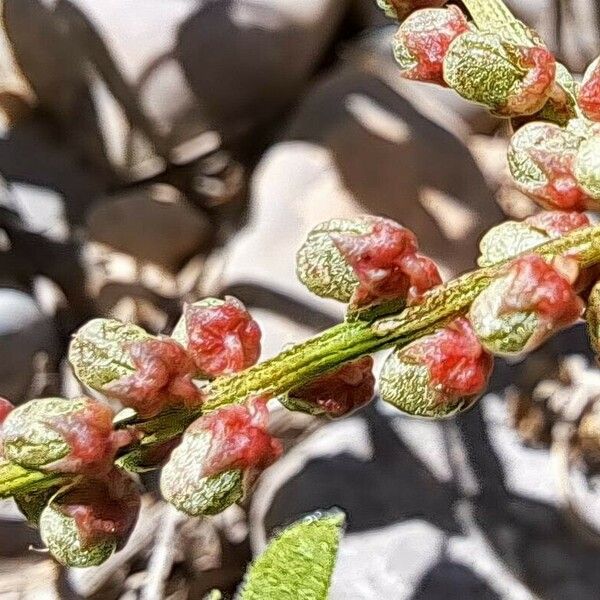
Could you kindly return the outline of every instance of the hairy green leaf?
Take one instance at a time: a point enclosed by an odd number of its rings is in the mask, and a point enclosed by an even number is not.
[[[345,518],[342,512],[336,511],[322,513],[316,513],[290,526],[274,539],[264,553],[253,564],[247,572],[239,600],[326,600]]]

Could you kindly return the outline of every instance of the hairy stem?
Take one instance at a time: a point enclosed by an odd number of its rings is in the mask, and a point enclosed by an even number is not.
[[[347,321],[285,351],[270,359],[234,375],[217,378],[205,388],[206,400],[202,410],[211,410],[228,404],[244,402],[248,397],[264,394],[275,396],[285,393],[306,383],[342,363],[386,348],[405,345],[442,326],[450,320],[467,311],[471,303],[505,268],[505,262],[490,267],[473,271],[428,292],[420,304],[406,308],[397,314],[372,321]],[[577,257],[580,267],[585,268],[600,263],[600,225],[578,230],[529,251],[547,258],[568,254]],[[173,438],[181,434],[202,411],[177,411],[169,412],[140,424],[146,435],[141,444],[147,447]],[[57,477],[7,464],[0,466],[0,498],[56,484]]]
[[[489,29],[495,26],[504,26],[511,25],[515,22],[515,18],[502,0],[464,0],[464,4],[468,10],[477,26],[482,29]]]

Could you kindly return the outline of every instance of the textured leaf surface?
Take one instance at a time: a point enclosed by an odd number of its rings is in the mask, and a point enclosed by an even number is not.
[[[372,222],[369,218],[351,220],[347,219],[335,219],[321,224],[314,228],[309,234],[306,241],[297,254],[297,274],[301,282],[312,292],[319,296],[338,300],[342,302],[348,302],[358,284],[358,280],[353,270],[343,257],[331,238],[331,233],[337,233],[361,235],[367,233],[372,226]]]
[[[77,378],[83,383],[93,389],[101,391],[103,386],[122,377],[129,375],[135,371],[126,348],[128,343],[144,340],[151,337],[145,330],[131,323],[125,323],[112,319],[94,319],[77,331],[70,345],[68,357]]]
[[[484,235],[480,243],[480,250],[481,254],[478,260],[479,267],[486,267],[503,261],[535,247],[548,241],[550,237],[540,230],[533,227],[525,223],[512,221],[508,221],[493,228]]]
[[[217,514],[244,497],[244,481],[243,472],[238,469],[234,469],[210,476],[203,476],[202,460],[209,452],[212,438],[210,432],[201,432],[193,435],[185,435],[181,443],[172,453],[169,462],[163,467],[161,475],[161,491],[164,498],[179,510],[192,516],[211,515]]]
[[[318,513],[296,523],[284,530],[269,546],[262,556],[255,561],[248,571],[243,588],[238,600],[326,600],[344,522],[344,515],[338,511],[322,514]]]

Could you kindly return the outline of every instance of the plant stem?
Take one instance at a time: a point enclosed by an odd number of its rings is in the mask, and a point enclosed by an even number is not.
[[[465,5],[478,28],[483,29],[490,29],[496,26],[506,26],[511,25],[515,22],[515,18],[502,0],[463,0]]]
[[[466,311],[474,300],[505,267],[505,262],[491,267],[471,272],[428,292],[420,304],[406,308],[397,315],[378,319],[373,322],[345,322],[326,331],[320,335],[281,353],[273,358],[234,375],[217,378],[206,391],[208,397],[203,409],[211,410],[226,404],[243,401],[250,396],[261,394],[278,395],[300,386],[342,363],[389,347],[408,344]],[[579,230],[532,250],[545,257],[552,257],[576,251],[580,267],[586,268],[600,261],[600,226]]]
[[[249,397],[265,394],[274,397],[294,389],[347,361],[387,348],[405,345],[437,329],[466,311],[475,299],[505,268],[506,262],[474,271],[427,292],[420,304],[406,308],[398,314],[370,321],[346,321],[255,366],[236,374],[217,378],[205,388],[206,400],[202,409],[208,411],[228,404],[245,402]],[[578,230],[529,251],[549,259],[567,254],[575,256],[583,269],[600,263],[600,225]],[[147,434],[141,444],[146,447],[172,439],[183,432],[202,411],[176,410],[139,424]],[[54,485],[59,477],[4,464],[0,466],[0,498],[17,493]]]

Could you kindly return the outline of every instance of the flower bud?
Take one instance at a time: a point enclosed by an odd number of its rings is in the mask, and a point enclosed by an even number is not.
[[[407,414],[430,418],[438,418],[451,416],[471,407],[485,390],[493,364],[493,358],[483,349],[466,318],[460,317],[441,330],[394,352],[386,360],[380,376],[380,392],[383,399]]]
[[[49,472],[72,473],[99,473],[109,471],[117,449],[131,442],[131,434],[127,431],[114,431],[112,422],[113,412],[108,405],[90,398],[83,397],[76,399],[50,398],[33,400],[13,410],[6,419],[0,433],[5,458],[23,467]]]
[[[588,207],[592,210],[600,210],[600,132],[582,142],[574,166],[574,173],[577,180],[584,193],[589,197]]]
[[[458,36],[470,30],[466,17],[458,7],[452,5],[446,9],[429,9],[416,11],[402,23],[394,39],[394,55],[400,67],[402,76],[406,78],[424,82],[430,82],[445,86],[443,71],[444,58],[452,41]]]
[[[588,217],[584,214],[576,212],[550,211],[543,211],[521,222],[507,221],[489,230],[480,241],[481,256],[478,260],[479,267],[486,267],[503,261],[516,256],[553,239],[560,237],[573,230],[589,226],[590,222]]]
[[[72,567],[83,567],[96,566],[104,562],[116,551],[124,546],[136,522],[140,507],[140,495],[133,481],[121,472],[114,470],[103,479],[85,479],[56,494],[41,514],[39,524],[41,537],[51,553],[60,563]]]
[[[588,299],[588,303],[586,313],[586,318],[589,335],[592,347],[596,354],[600,357],[600,282],[598,282],[592,290]]]
[[[576,162],[583,139],[571,129],[564,129],[551,123],[535,122],[526,125],[517,131],[511,140],[508,153],[509,168],[518,188],[544,207],[549,209],[570,210],[580,211],[593,204],[593,200],[581,184],[580,178],[576,172]]]
[[[462,34],[453,41],[449,48],[444,61],[444,78],[448,86],[452,88],[464,98],[483,105],[499,116],[515,117],[533,114],[541,110],[548,99],[554,87],[556,72],[556,61],[551,52],[541,44],[528,46],[516,44],[493,32],[476,31]]]
[[[261,346],[261,332],[257,323],[251,316],[242,303],[234,297],[229,296],[222,300],[210,298],[185,306],[183,315],[172,334],[188,351],[201,375],[209,378],[238,372],[255,364],[260,356]]]
[[[280,398],[280,402],[290,410],[304,412],[314,415],[326,415],[333,418],[345,416],[370,402],[374,394],[375,380],[372,372],[373,360],[369,355],[345,364],[310,383],[291,391],[285,396]]]
[[[379,7],[385,12],[386,16],[402,21],[413,12],[420,9],[438,7],[444,5],[447,0],[376,0]]]
[[[518,355],[534,350],[557,331],[575,323],[583,312],[583,303],[571,286],[578,274],[576,259],[562,258],[550,265],[537,255],[527,255],[513,261],[507,268],[505,274],[493,282],[477,298],[471,306],[469,317],[476,333],[485,348],[496,355]]]
[[[273,463],[280,456],[282,449],[280,442],[272,437],[267,430],[268,413],[265,400],[257,399],[248,406],[236,405],[228,406],[202,416],[187,429],[180,444],[173,452],[161,475],[161,490],[164,498],[178,509],[192,516],[217,514],[232,504],[244,498],[247,490],[263,469]]]
[[[346,302],[350,301],[353,308],[361,308],[385,301],[399,300],[404,303],[417,301],[424,292],[441,283],[438,269],[431,260],[416,253],[418,249],[416,237],[412,232],[389,219],[367,217],[354,220],[333,220],[320,225],[312,231],[298,254],[298,277],[309,289],[318,295]]]
[[[151,336],[138,326],[107,319],[95,319],[83,326],[75,335],[69,349],[69,359],[79,380],[87,386],[136,410],[141,418],[150,418],[170,406],[182,406],[193,407],[201,404],[202,398],[192,379],[197,369],[191,357],[181,345],[171,338]]]
[[[586,72],[579,92],[578,103],[586,117],[594,121],[600,121],[600,57],[589,66]]]

